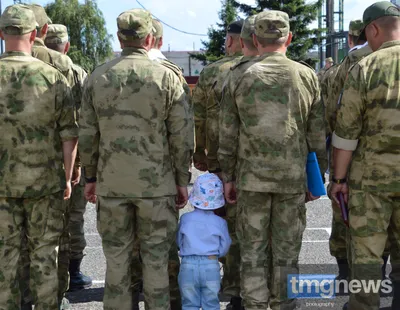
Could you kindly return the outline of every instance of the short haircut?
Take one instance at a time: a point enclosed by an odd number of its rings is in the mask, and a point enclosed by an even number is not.
[[[252,39],[244,39],[242,38],[243,45],[248,49],[252,51],[257,51],[257,49],[254,44]]]
[[[147,36],[146,37],[138,39],[134,39],[124,40],[121,38],[120,38],[122,43],[123,43],[125,47],[141,47],[145,45],[146,40]]]
[[[367,41],[362,39],[358,36],[357,36],[349,34],[349,40],[350,40],[354,43],[352,44],[359,45],[363,44]]]
[[[162,37],[158,38],[156,38],[155,43],[155,47],[159,47],[158,46],[160,42]]]
[[[270,45],[283,45],[287,42],[288,38],[288,36],[277,38],[264,38],[257,36],[256,35],[257,40],[260,44],[262,47],[266,47]]]
[[[65,49],[65,47],[67,43],[67,42],[63,43],[45,43],[46,47],[53,50],[57,51],[61,53],[63,53]]]

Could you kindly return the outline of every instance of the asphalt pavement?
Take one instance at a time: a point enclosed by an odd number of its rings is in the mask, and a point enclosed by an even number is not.
[[[337,273],[336,262],[329,252],[329,238],[331,230],[331,205],[328,197],[322,197],[321,199],[307,204],[307,227],[303,237],[303,241],[300,256],[300,266],[301,270],[311,270],[304,273]],[[96,210],[94,205],[88,203],[85,215],[85,230],[87,245],[85,252],[87,256],[83,259],[82,270],[85,274],[91,276],[93,280],[93,287],[79,292],[69,293],[67,296],[70,302],[70,309],[77,310],[98,310],[103,309],[102,302],[104,287],[106,264],[101,245],[101,240],[96,227]],[[341,309],[346,301],[348,301],[348,296],[339,296],[339,297],[320,299],[301,299],[302,309],[308,309],[312,310]],[[381,309],[390,310],[391,297],[381,297]],[[221,295],[221,309],[225,309],[228,299]],[[190,205],[180,212],[187,212],[191,210]],[[192,177],[195,178],[199,173],[195,170]],[[141,301],[140,309],[144,309],[144,303]]]

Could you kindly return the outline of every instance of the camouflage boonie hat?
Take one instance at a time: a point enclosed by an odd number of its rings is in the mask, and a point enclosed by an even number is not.
[[[28,6],[19,4],[15,4],[7,7],[2,14],[0,18],[0,28],[5,34],[14,35],[22,35],[31,32],[36,29],[37,23],[34,14]]]
[[[255,20],[257,15],[252,15],[254,16],[251,16],[246,19],[245,20],[242,28],[240,37],[243,39],[252,39],[252,35],[254,34],[255,30]]]
[[[366,40],[365,31],[366,27],[372,22],[382,17],[391,16],[395,16],[400,17],[400,7],[390,2],[386,1],[380,1],[382,2],[377,2],[368,7],[364,12],[363,17],[363,21],[364,27],[362,31],[361,30],[360,39],[362,40]]]
[[[162,37],[163,35],[163,27],[160,21],[156,19],[153,19],[152,23],[153,27],[153,35],[158,39]]]
[[[41,28],[46,24],[51,24],[52,22],[50,18],[48,16],[44,8],[41,6],[37,4],[32,4],[28,6],[34,13],[36,20],[37,24],[38,22],[38,27]]]
[[[264,38],[271,38],[271,39],[284,37],[288,35],[290,31],[289,17],[287,13],[281,11],[275,10],[265,11],[260,13],[256,16],[255,23],[255,33],[257,37]]]
[[[349,26],[349,34],[356,37],[360,36],[361,32],[364,28],[364,24],[363,24],[362,20],[351,20]]]
[[[151,15],[148,11],[141,9],[134,9],[123,12],[117,17],[118,33],[119,37],[124,40],[141,39],[146,37],[146,36],[154,31],[153,24],[153,19]]]
[[[334,61],[332,57],[329,57],[325,59],[325,63],[334,63]]]
[[[53,25],[49,25],[48,30],[46,37],[45,42],[46,43],[60,44],[68,42],[69,38],[67,28],[65,25],[59,24],[51,24]]]

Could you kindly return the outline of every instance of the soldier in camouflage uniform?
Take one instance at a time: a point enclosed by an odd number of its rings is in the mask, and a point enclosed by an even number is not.
[[[90,287],[92,284],[92,280],[80,271],[80,267],[84,254],[83,252],[86,246],[86,242],[84,234],[84,215],[87,202],[84,197],[84,177],[81,177],[80,181],[73,189],[68,210],[68,222],[66,227],[70,252],[64,251],[63,255],[70,254],[67,258],[62,257],[59,261],[65,261],[69,260],[69,291],[74,291]],[[46,47],[63,54],[67,54],[70,46],[68,36],[68,32],[66,26],[59,24],[53,24],[48,26],[48,30],[45,40]],[[79,119],[81,105],[82,91],[84,83],[87,77],[86,71],[76,64],[72,64],[72,70],[74,74],[75,83],[73,90],[77,113],[77,119]],[[79,149],[78,154],[74,169],[75,175],[81,175],[81,165],[79,157]],[[61,271],[65,273],[68,269],[64,268]],[[64,274],[62,278],[68,277],[68,274]]]
[[[292,37],[289,26],[289,17],[285,12],[271,10],[259,13],[256,18],[254,40],[260,54],[259,58],[243,72],[241,78],[232,83],[228,82],[225,88],[221,105],[218,160],[222,168],[226,198],[229,203],[237,203],[238,211],[236,227],[240,246],[241,262],[241,292],[246,310],[267,309],[269,304],[272,309],[295,309],[297,301],[288,299],[286,286],[287,274],[299,272],[298,261],[303,233],[306,223],[306,181],[305,166],[309,152],[316,152],[322,171],[326,170],[326,161],[323,107],[320,101],[318,80],[312,69],[288,59],[285,54]],[[272,274],[267,270],[269,245],[272,253]],[[268,276],[271,276],[271,289],[268,288]],[[307,198],[317,199],[308,193]],[[236,200],[236,186],[238,190]]]
[[[119,40],[123,49],[121,57],[97,68],[88,79],[84,89],[81,115],[80,152],[86,178],[85,197],[91,202],[97,202],[97,219],[107,265],[104,299],[104,309],[131,310],[137,302],[132,290],[132,262],[138,259],[135,247],[138,238],[142,262],[144,295],[146,309],[170,309],[168,266],[168,253],[176,235],[177,223],[177,208],[183,208],[187,201],[187,186],[190,180],[189,164],[193,151],[193,115],[180,81],[172,71],[149,59],[147,52],[152,47],[152,19],[149,12],[139,9],[123,12],[117,19]]]
[[[317,75],[318,78],[321,83],[323,77],[329,68],[331,68],[334,64],[333,58],[331,57],[329,57],[325,59],[325,64],[324,68],[320,69],[320,70]]]
[[[337,194],[342,193],[348,203],[351,244],[352,279],[363,280],[380,280],[382,259],[387,239],[391,240],[391,249],[392,279],[394,290],[392,309],[400,309],[400,188],[400,146],[399,139],[400,117],[400,9],[395,5],[385,1],[376,3],[366,9],[363,16],[364,30],[369,46],[374,52],[360,61],[351,68],[345,84],[332,141],[334,148],[334,170],[330,194],[337,204]],[[348,309],[355,310],[379,310],[380,300],[379,293],[367,292],[362,291],[358,294],[351,294]]]
[[[224,80],[219,78],[221,72],[228,73],[230,68],[240,60],[242,53],[240,42],[240,35],[243,22],[237,21],[228,26],[225,45],[226,56],[220,60],[210,64],[203,69],[199,77],[199,79],[193,91],[192,101],[194,109],[195,129],[195,137],[196,145],[193,159],[195,167],[201,171],[208,171],[214,173],[221,172],[217,158],[218,142],[218,121],[219,105],[215,101],[213,93],[215,89],[221,93]]]
[[[7,8],[0,19],[0,27],[6,43],[6,53],[0,56],[2,70],[1,81],[2,96],[0,102],[0,120],[2,135],[0,154],[2,170],[0,177],[0,280],[0,309],[20,309],[21,299],[17,275],[20,255],[25,254],[30,265],[30,286],[36,310],[58,309],[57,251],[63,226],[63,221],[66,205],[63,200],[69,199],[71,192],[71,182],[73,166],[76,154],[78,131],[72,94],[67,80],[58,70],[31,56],[32,48],[36,35],[37,22],[33,13],[27,6],[15,5]]]

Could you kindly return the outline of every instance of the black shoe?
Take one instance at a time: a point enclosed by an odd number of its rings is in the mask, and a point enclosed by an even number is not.
[[[81,260],[72,260],[70,261],[69,270],[70,277],[69,292],[71,292],[81,290],[88,288],[93,285],[92,284],[92,279],[81,272],[80,269]]]
[[[338,264],[339,273],[337,277],[336,276],[336,280],[348,280],[349,274],[349,267],[347,259],[337,259],[337,266]]]
[[[343,307],[343,310],[348,310],[348,303],[345,303]]]
[[[244,307],[242,307],[242,298],[240,297],[232,297],[229,304],[227,305],[226,309],[229,310],[244,310]]]
[[[32,310],[32,303],[30,302],[28,303],[21,304],[21,310]]]
[[[384,262],[381,268],[382,272],[382,280],[389,279],[386,274],[386,268],[389,257],[387,256],[382,256],[382,258]]]
[[[400,309],[400,283],[393,283],[393,294],[392,305],[391,309],[393,310],[397,310]]]

